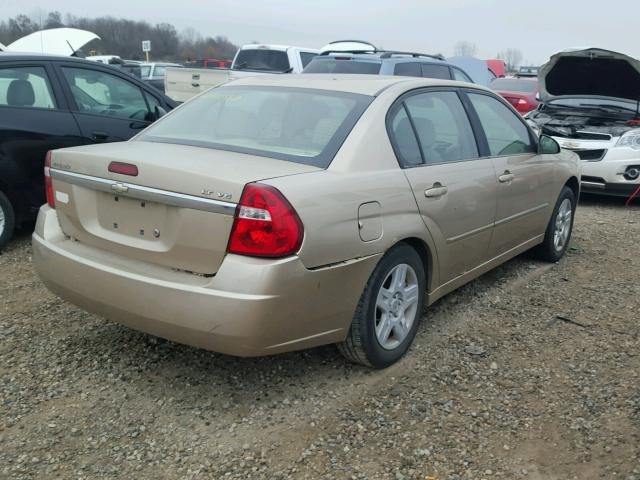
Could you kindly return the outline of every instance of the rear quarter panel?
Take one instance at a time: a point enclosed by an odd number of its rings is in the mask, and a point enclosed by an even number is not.
[[[283,192],[300,216],[305,228],[305,237],[299,255],[307,268],[315,268],[366,256],[383,253],[403,239],[416,238],[422,241],[433,256],[430,268],[430,286],[438,284],[437,252],[432,238],[423,222],[410,186],[397,160],[387,133],[385,120],[388,109],[403,88],[375,100],[360,119],[327,170],[273,179],[266,182]],[[363,241],[359,232],[358,215],[360,205],[376,201],[380,206],[382,233],[380,237],[371,241]]]

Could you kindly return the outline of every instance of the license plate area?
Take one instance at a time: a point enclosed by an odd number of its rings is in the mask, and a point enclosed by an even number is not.
[[[159,203],[100,192],[97,205],[98,215],[101,227],[116,234],[150,241],[159,240],[167,224],[168,214],[170,207]]]

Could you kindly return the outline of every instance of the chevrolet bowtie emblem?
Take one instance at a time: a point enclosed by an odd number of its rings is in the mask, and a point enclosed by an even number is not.
[[[129,188],[129,187],[124,184],[120,183],[116,183],[111,185],[111,188],[114,192],[119,193],[124,193],[128,192]]]

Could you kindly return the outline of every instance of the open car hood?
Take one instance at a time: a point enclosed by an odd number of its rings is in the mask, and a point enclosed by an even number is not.
[[[545,102],[561,97],[569,96],[580,97],[605,97],[618,99],[638,101],[640,97],[640,61],[623,54],[598,48],[564,50],[552,56],[549,62],[542,66],[539,75],[539,86],[540,98]]]
[[[67,56],[71,56],[91,41],[101,38],[92,32],[73,28],[56,28],[54,29],[42,30],[23,37],[8,45],[5,49],[14,52],[19,52],[40,53]]]

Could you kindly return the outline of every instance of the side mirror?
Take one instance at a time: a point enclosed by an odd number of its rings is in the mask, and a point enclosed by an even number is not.
[[[545,135],[541,135],[539,139],[538,149],[538,153],[542,155],[551,155],[560,153],[561,149],[560,145],[552,137]]]
[[[165,110],[161,107],[156,105],[154,108],[154,113],[155,119],[153,120],[157,120],[167,114],[167,111]]]

